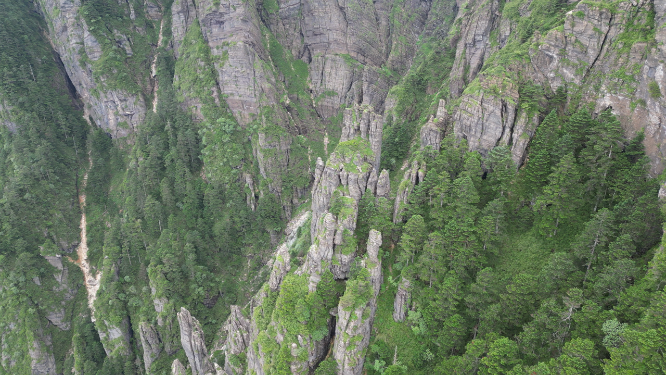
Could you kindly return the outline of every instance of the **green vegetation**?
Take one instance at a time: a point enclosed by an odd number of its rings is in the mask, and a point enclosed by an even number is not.
[[[133,0],[123,3],[101,0],[89,0],[82,3],[79,13],[88,27],[89,31],[99,44],[102,52],[100,58],[93,61],[84,53],[84,61],[92,64],[94,73],[97,83],[108,89],[120,89],[136,94],[140,94],[147,81],[153,54],[152,45],[156,44],[160,26],[154,21],[149,20],[144,12],[143,1]],[[130,13],[134,16],[131,20]]]
[[[412,373],[532,373],[568,371],[575,373],[612,373],[629,365],[628,345],[638,345],[647,354],[659,340],[638,314],[627,323],[626,309],[635,304],[632,294],[660,296],[663,292],[638,265],[652,258],[651,249],[660,242],[662,216],[656,196],[659,184],[647,175],[647,162],[641,145],[642,134],[631,140],[623,138],[617,119],[607,111],[594,120],[584,109],[569,116],[559,116],[553,110],[541,124],[528,153],[528,162],[517,174],[511,168],[510,154],[499,146],[482,162],[491,169],[483,180],[478,155],[466,152],[466,145],[445,139],[440,154],[428,160],[428,175],[413,191],[399,242],[385,269],[391,280],[410,279],[412,286],[411,308],[405,323],[395,323],[391,317],[396,284],[388,283],[380,295],[376,327],[367,361],[369,373],[383,373],[382,363],[393,363],[394,357]],[[642,312],[653,311],[648,298],[636,307]],[[635,368],[636,373],[649,373],[648,366]]]
[[[46,37],[47,25],[29,0],[0,2],[0,283],[1,373],[30,374],[38,352],[54,357],[56,374],[143,374],[141,328],[147,327],[158,334],[161,352],[147,373],[168,373],[175,358],[186,364],[176,313],[184,306],[201,322],[207,347],[213,349],[232,305],[238,305],[257,328],[258,339],[249,344],[268,374],[291,374],[292,365],[306,363],[314,351],[325,351],[323,361],[306,371],[319,375],[337,374],[337,364],[330,354],[337,313],[365,321],[377,309],[365,354],[364,374],[649,374],[663,372],[666,316],[664,208],[658,199],[659,179],[652,178],[641,131],[629,140],[611,110],[592,114],[583,90],[602,91],[591,65],[562,58],[560,62],[586,79],[579,86],[567,81],[553,93],[524,76],[522,67],[538,48],[536,36],[564,29],[564,21],[583,22],[588,15],[577,4],[604,9],[622,29],[609,47],[624,58],[656,47],[655,9],[649,4],[621,14],[620,1],[510,0],[460,3],[459,16],[482,6],[491,6],[501,28],[493,32],[481,76],[468,83],[471,66],[459,66],[464,93],[494,96],[516,107],[516,118],[540,120],[520,169],[513,163],[515,139],[482,155],[447,132],[439,151],[419,148],[417,132],[445,99],[450,111],[462,100],[449,92],[456,53],[454,49],[462,22],[451,1],[433,1],[427,19],[419,19],[402,0],[386,4],[391,43],[384,66],[371,66],[337,50],[355,78],[378,79],[377,91],[363,92],[364,99],[384,101],[382,90],[390,90],[382,143],[381,167],[391,171],[393,191],[411,191],[403,205],[403,222],[393,223],[394,201],[365,190],[359,201],[350,197],[356,186],[335,185],[328,210],[345,226],[335,229],[335,256],[310,273],[310,221],[302,226],[288,245],[292,266],[275,292],[265,283],[270,270],[266,264],[296,206],[306,211],[316,160],[334,149],[327,167],[368,177],[375,156],[368,140],[359,137],[338,143],[343,111],[323,121],[314,109],[321,100],[341,94],[326,90],[315,98],[310,81],[309,51],[273,33],[285,26],[276,0],[251,5],[241,22],[259,23],[261,46],[224,41],[211,51],[208,19],[189,23],[176,60],[172,50],[171,1],[149,1],[164,18],[164,42],[157,48],[158,21],[150,20],[146,1],[82,0],[76,22],[86,24],[102,55],[86,56],[84,46],[73,46],[91,68],[100,90],[125,90],[145,100],[155,95],[158,105],[126,139],[112,139],[104,129],[83,119],[83,107]],[[257,110],[238,122],[226,103],[220,78],[238,67],[229,59],[235,47],[252,48],[254,76],[271,76],[255,83]],[[101,280],[92,321],[82,274],[76,263],[82,213],[87,218],[87,259]],[[643,64],[621,65],[608,74],[608,92],[636,94]],[[375,306],[370,274],[379,265],[363,259],[371,228],[382,232],[381,262],[384,281]],[[228,354],[215,345],[212,361],[245,369],[251,362],[250,353]],[[426,175],[399,183],[401,166],[416,162]],[[394,303],[397,291],[408,294],[404,321],[394,321]],[[347,278],[336,280],[330,268],[342,266],[339,256],[354,255]],[[349,351],[358,349],[365,337],[344,332]],[[646,91],[654,101],[663,97],[658,82],[649,80]],[[428,29],[419,40],[407,34],[425,22]],[[345,5],[350,14],[375,5],[354,3]],[[646,99],[632,98],[630,108],[647,107]],[[571,38],[571,46],[585,51],[584,41]],[[206,12],[219,10],[223,3],[213,0]],[[601,25],[593,30],[596,37],[605,38]],[[156,56],[156,78],[149,72]],[[366,182],[342,177],[339,182]],[[57,7],[46,21],[61,14]],[[86,195],[84,213],[78,202]],[[529,128],[519,140],[531,137]]]
[[[651,81],[648,85],[648,90],[650,94],[650,96],[654,99],[658,99],[662,97],[661,91],[659,86],[656,81]]]

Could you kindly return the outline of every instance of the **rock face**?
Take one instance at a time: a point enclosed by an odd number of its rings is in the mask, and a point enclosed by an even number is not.
[[[208,352],[205,345],[203,332],[199,323],[196,318],[192,317],[189,311],[182,306],[180,311],[177,315],[180,327],[181,343],[186,354],[192,370],[193,375],[206,375],[215,371],[213,366],[208,357]]]
[[[495,76],[489,77],[482,75],[478,78],[478,91],[468,89],[463,93],[459,107],[453,116],[454,130],[457,137],[466,139],[470,149],[478,151],[485,155],[496,146],[502,145],[511,147],[513,161],[518,163],[522,161],[528,143],[520,140],[529,140],[533,135],[537,124],[530,122],[525,113],[519,110],[519,96],[517,86],[510,80]]]
[[[313,242],[323,217],[330,206],[333,195],[337,188],[342,186],[349,190],[347,196],[358,202],[367,188],[374,190],[377,186],[367,186],[372,171],[378,172],[381,150],[382,128],[382,117],[376,114],[367,106],[355,106],[354,108],[345,110],[342,133],[338,147],[331,155],[325,166],[321,159],[317,161],[315,172],[315,179],[312,191],[312,223],[311,234]]]
[[[403,218],[403,212],[408,201],[410,195],[416,185],[424,180],[426,173],[426,166],[424,162],[420,163],[416,160],[414,160],[409,169],[404,172],[403,179],[398,188],[398,189],[394,204],[393,221],[395,224],[402,222]]]
[[[336,336],[333,355],[338,365],[338,374],[351,375],[357,375],[362,374],[365,357],[365,351],[369,343],[372,325],[377,307],[376,301],[382,284],[381,262],[378,258],[378,252],[382,242],[381,233],[375,230],[371,230],[368,239],[367,258],[363,260],[363,266],[368,274],[361,273],[358,280],[354,280],[348,284],[346,294],[341,298],[338,310],[338,321],[336,325]],[[359,292],[368,300],[357,303]]]
[[[290,264],[290,255],[288,247],[286,243],[282,243],[278,249],[272,271],[268,281],[271,291],[276,292],[285,276],[289,271],[291,267]]]
[[[228,373],[237,374],[241,374],[243,370],[242,368],[237,368],[230,359],[231,355],[237,356],[244,352],[250,343],[250,322],[243,315],[239,306],[231,306],[231,313],[223,329],[227,332],[225,364],[225,371]]]
[[[377,182],[376,187],[376,192],[375,194],[377,198],[383,198],[390,199],[390,183],[389,172],[386,170],[382,170]]]
[[[465,4],[462,0],[458,0],[458,5],[462,5],[464,10],[459,11],[455,22],[460,24],[460,33],[454,37],[451,44],[456,44],[456,59],[451,71],[450,90],[452,96],[457,97],[461,95],[466,84],[472,81],[476,76],[491,53],[491,44],[490,35],[498,26],[500,5],[498,0],[482,1],[472,1]]]
[[[450,91],[452,99],[460,98],[460,105],[451,116],[456,136],[469,140],[470,149],[486,153],[496,145],[509,145],[513,159],[518,165],[524,161],[525,151],[539,121],[537,117],[522,111],[517,86],[519,80],[525,80],[541,85],[548,96],[560,88],[566,88],[570,97],[579,95],[585,103],[593,103],[595,115],[609,107],[617,115],[627,135],[632,136],[645,127],[645,149],[651,160],[652,174],[659,174],[665,166],[662,155],[666,152],[663,127],[666,122],[665,88],[666,82],[663,64],[666,54],[666,49],[662,45],[666,38],[663,26],[666,22],[666,7],[660,2],[645,0],[620,2],[615,10],[588,2],[578,2],[573,10],[567,13],[562,27],[550,30],[545,35],[535,34],[527,58],[500,69],[486,69],[480,74],[481,69],[492,53],[500,53],[515,28],[515,22],[499,13],[499,1],[471,1],[456,15],[460,27],[451,40],[456,47],[456,58],[451,72]],[[625,42],[618,39],[630,24],[647,27],[654,3],[655,48],[644,42]],[[531,13],[528,1],[518,9],[520,17],[529,17]],[[497,38],[491,41],[491,33]]]
[[[410,289],[411,284],[408,279],[403,277],[399,285],[394,302],[394,308],[393,317],[394,321],[398,322],[402,322],[406,317],[409,306],[410,294],[411,296]]]
[[[49,37],[54,48],[61,58],[67,73],[86,107],[85,113],[89,114],[99,126],[103,128],[114,137],[125,137],[144,121],[146,109],[145,100],[141,94],[132,93],[125,90],[108,88],[104,83],[104,79],[95,79],[91,63],[100,59],[102,55],[101,45],[91,33],[88,26],[79,15],[81,0],[39,0],[38,4],[49,25]],[[125,53],[131,54],[131,48],[127,36],[116,33],[117,43],[125,46]],[[79,51],[82,45],[84,54]]]
[[[154,361],[158,358],[163,349],[163,346],[157,331],[153,326],[146,322],[139,323],[139,330],[140,338],[143,349],[143,356],[146,373],[150,373],[150,367]]]
[[[186,369],[178,359],[175,359],[172,364],[171,371],[172,369],[172,375],[187,375],[187,373]]]
[[[107,320],[96,320],[95,325],[98,332],[105,351],[109,357],[114,357],[128,355],[130,348],[129,319],[126,315],[121,321],[118,326]]]
[[[563,30],[552,30],[542,38],[538,49],[531,51],[534,79],[554,90],[562,86],[574,86],[580,84],[582,97],[595,104],[595,113],[610,107],[618,117],[628,135],[632,135],[644,127],[646,151],[652,162],[652,172],[656,174],[664,169],[664,162],[661,157],[666,149],[664,139],[666,119],[666,109],[664,96],[666,92],[663,61],[666,57],[666,51],[662,45],[666,38],[663,26],[666,22],[666,10],[661,1],[640,0],[619,3],[617,12],[613,13],[604,8],[581,2],[566,17]],[[655,12],[656,48],[651,48],[647,43],[637,42],[632,45],[623,45],[621,49],[616,47],[618,38],[626,29],[630,19],[635,24],[646,24],[653,2]],[[623,69],[633,70],[631,83],[623,78],[618,78],[618,72]],[[576,61],[573,65],[568,61]]]
[[[430,118],[428,122],[421,127],[420,134],[420,145],[421,149],[425,149],[426,147],[430,147],[435,150],[439,151],[440,147],[440,144],[446,130],[446,125],[449,120],[446,108],[446,103],[444,100],[440,100],[436,115]]]
[[[48,352],[44,346],[44,343],[40,342],[40,340],[34,340],[32,346],[32,347],[29,351],[29,355],[31,359],[31,364],[32,374],[37,375],[56,375],[56,367],[55,360],[53,354]]]
[[[343,128],[340,142],[325,164],[320,160],[317,161],[312,197],[312,214],[311,235],[313,244],[308,254],[304,271],[310,275],[310,289],[315,290],[323,269],[329,265],[336,279],[343,279],[347,278],[350,267],[354,259],[356,250],[353,235],[356,228],[356,221],[358,213],[358,204],[364,192],[368,189],[375,194],[377,187],[377,173],[381,151],[381,116],[377,115],[367,106],[357,106],[345,111]],[[382,181],[382,194],[387,194],[386,186],[387,174]],[[328,211],[335,205],[335,214]]]

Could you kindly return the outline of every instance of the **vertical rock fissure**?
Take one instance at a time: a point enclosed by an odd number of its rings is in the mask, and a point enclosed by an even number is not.
[[[607,41],[608,35],[609,35],[611,30],[614,17],[613,13],[611,11],[610,18],[608,24],[608,28],[605,34],[600,47],[597,55],[588,68],[583,76],[580,83],[584,83],[589,74],[592,70],[603,52]]]

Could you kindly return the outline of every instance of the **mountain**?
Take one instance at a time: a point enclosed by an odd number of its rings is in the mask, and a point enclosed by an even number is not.
[[[262,0],[0,0],[0,374],[565,374],[652,374],[665,372],[666,255],[663,250],[666,96],[666,3],[655,0]]]

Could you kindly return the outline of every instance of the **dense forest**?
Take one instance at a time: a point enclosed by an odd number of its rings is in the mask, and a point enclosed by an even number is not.
[[[656,1],[468,0],[349,2],[310,1],[128,0],[0,0],[0,374],[315,374],[657,374],[666,372],[666,267],[661,134],[663,62],[661,48],[666,9]]]

